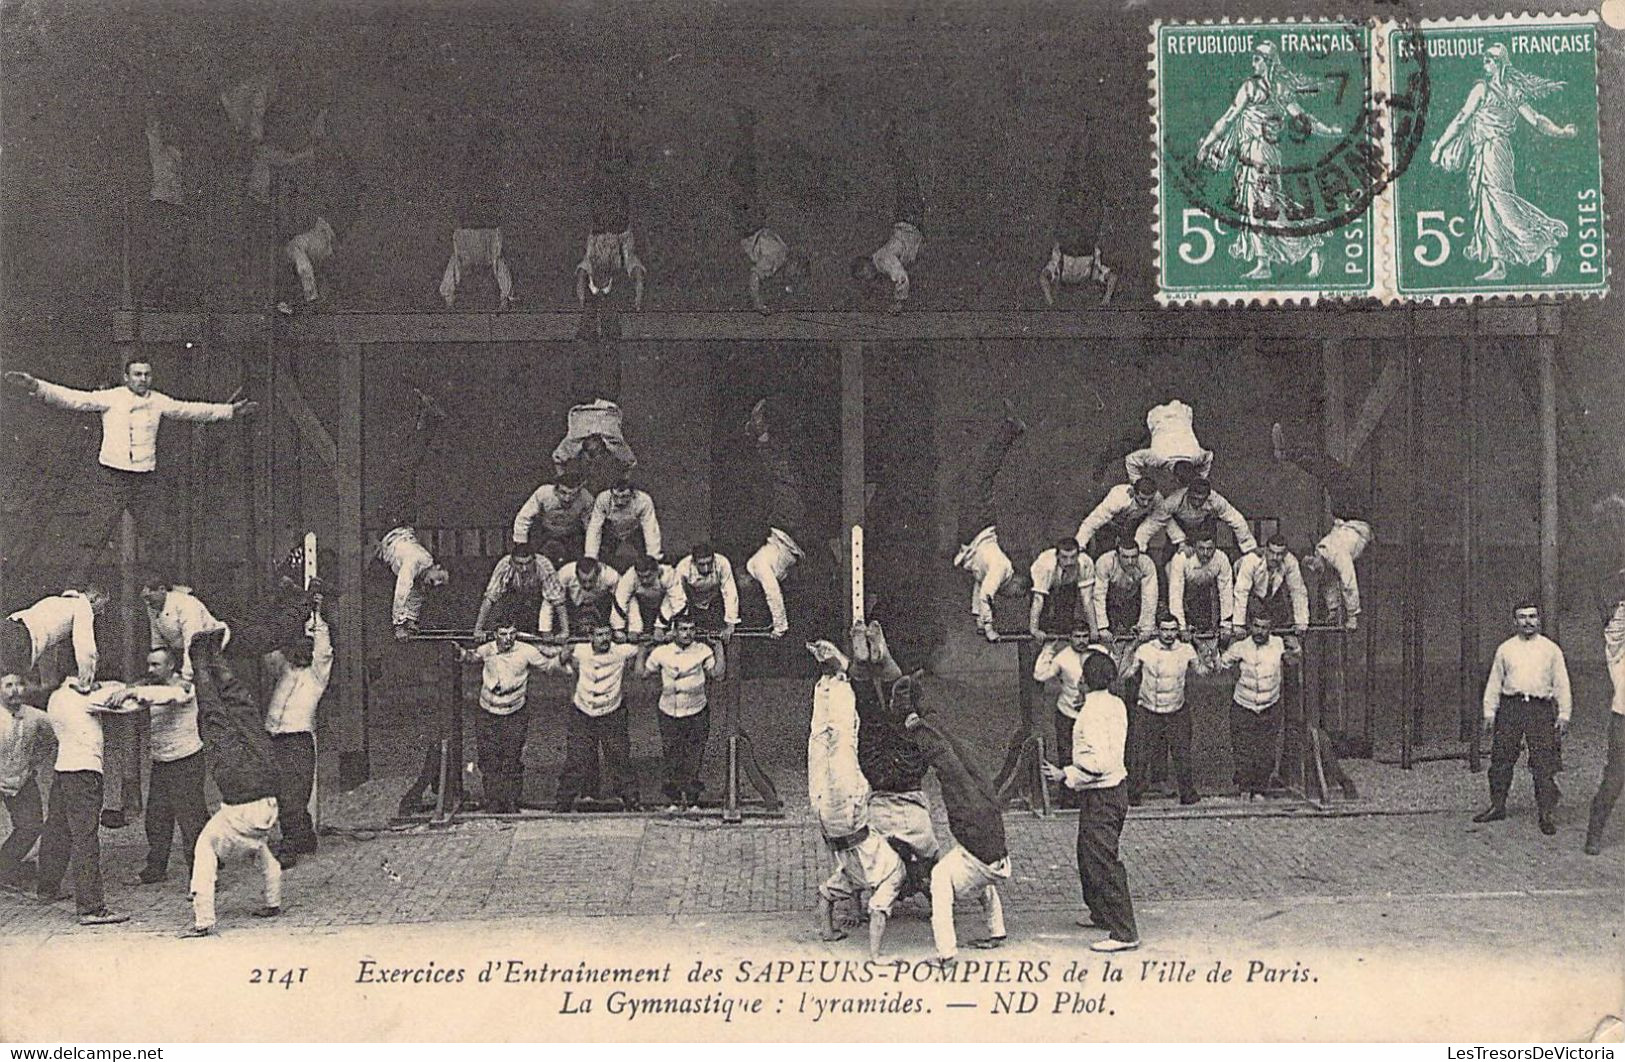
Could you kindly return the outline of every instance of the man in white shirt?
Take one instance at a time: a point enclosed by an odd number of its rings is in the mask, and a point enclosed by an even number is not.
[[[585,555],[607,561],[624,571],[640,556],[660,557],[662,553],[661,531],[654,503],[649,494],[633,485],[630,475],[625,474],[597,497],[590,515],[586,533]]]
[[[1515,635],[1499,645],[1491,665],[1482,700],[1483,730],[1492,741],[1488,779],[1491,804],[1472,819],[1476,824],[1506,819],[1506,803],[1515,767],[1527,741],[1536,802],[1538,827],[1547,836],[1557,833],[1553,816],[1560,794],[1554,777],[1559,767],[1558,743],[1568,730],[1572,706],[1572,695],[1564,654],[1557,644],[1542,634],[1539,606],[1526,600],[1514,608]]]
[[[1070,145],[1058,195],[1055,240],[1050,259],[1039,275],[1039,282],[1047,304],[1053,306],[1058,288],[1093,283],[1103,288],[1100,305],[1109,305],[1116,288],[1118,274],[1104,263],[1100,248],[1104,218],[1102,190],[1106,183],[1099,156],[1089,150],[1087,118]]]
[[[577,267],[577,298],[582,308],[597,311],[599,304],[611,295],[617,272],[625,272],[634,286],[633,310],[641,310],[647,271],[636,253],[630,218],[631,165],[607,124],[601,130],[595,147],[588,187],[590,225],[584,257]]]
[[[567,637],[569,632],[568,617],[564,604],[564,591],[552,562],[537,553],[529,542],[514,542],[508,554],[499,559],[494,567],[481,601],[474,629],[475,637],[483,637],[493,620],[511,623],[529,633],[557,629]],[[543,609],[556,614],[558,624],[544,623],[541,617]]]
[[[626,810],[636,810],[641,803],[631,765],[628,715],[624,707],[623,679],[627,664],[644,651],[635,645],[612,642],[612,629],[607,619],[590,624],[590,642],[573,645],[563,659],[563,667],[577,675],[571,708],[567,713],[565,762],[561,769],[555,801],[556,811],[572,811],[578,796],[598,797],[600,792],[599,754],[601,750],[608,791],[621,799]]]
[[[1625,786],[1625,568],[1614,574],[1599,587],[1598,600],[1604,619],[1603,635],[1604,653],[1612,686],[1608,730],[1607,756],[1598,790],[1591,803],[1584,851],[1590,855],[1600,854],[1602,837],[1613,808]]]
[[[1194,647],[1180,639],[1180,624],[1169,612],[1157,615],[1156,639],[1138,646],[1123,675],[1124,683],[1138,676],[1138,692],[1129,761],[1128,797],[1131,805],[1139,804],[1154,774],[1160,772],[1165,757],[1172,759],[1180,805],[1192,805],[1201,799],[1194,780],[1192,753],[1192,713],[1186,702],[1186,682],[1190,670],[1204,671]]]
[[[0,795],[11,823],[11,832],[0,846],[0,888],[23,888],[34,866],[25,861],[43,831],[44,821],[36,768],[55,739],[47,713],[27,703],[29,687],[22,674],[7,669],[0,677]]]
[[[206,423],[248,417],[258,408],[257,402],[243,399],[220,403],[177,400],[152,389],[153,369],[151,361],[137,353],[125,362],[122,386],[92,391],[77,390],[35,378],[26,372],[6,372],[3,378],[49,405],[72,411],[99,413],[103,422],[98,475],[89,495],[89,526],[102,528],[93,548],[98,552],[124,511],[129,510],[141,529],[157,526],[165,500],[155,479],[158,431],[164,418]]]
[[[1089,652],[1084,660],[1082,675],[1086,695],[1082,701],[1069,748],[1070,760],[1064,767],[1046,762],[1042,768],[1046,780],[1062,783],[1079,794],[1077,864],[1085,911],[1078,924],[1108,931],[1108,937],[1092,944],[1090,950],[1107,953],[1134,950],[1140,942],[1126,870],[1119,855],[1120,834],[1127,815],[1125,748],[1127,739],[1127,710],[1122,700],[1108,691],[1117,678],[1117,670],[1105,653]]]
[[[512,537],[515,543],[543,544],[554,541],[568,557],[579,556],[585,544],[585,534],[596,499],[595,494],[583,488],[584,476],[582,472],[573,469],[556,473],[554,482],[540,485],[519,509],[513,524]]]
[[[40,843],[36,889],[41,900],[51,904],[63,898],[62,883],[71,861],[74,874],[74,897],[81,925],[98,925],[127,921],[130,915],[109,910],[105,903],[100,859],[99,816],[102,801],[103,739],[100,706],[114,704],[123,698],[124,685],[108,682],[82,693],[70,679],[51,694],[47,715],[57,741],[54,778],[49,799],[49,813]]]
[[[45,653],[65,640],[71,643],[75,659],[75,678],[81,689],[88,689],[94,681],[98,662],[98,650],[94,627],[95,619],[105,607],[108,595],[99,586],[90,585],[81,590],[67,590],[60,594],[42,598],[27,608],[12,613],[0,627],[0,667],[7,673],[29,676]]]
[[[832,642],[821,640],[807,644],[823,671],[814,688],[808,748],[809,802],[835,860],[834,873],[819,886],[822,940],[833,942],[847,936],[836,924],[835,904],[868,893],[870,959],[877,959],[889,914],[905,881],[905,869],[900,856],[878,831],[870,829],[869,812],[870,787],[858,761],[858,718],[855,698],[848,675],[849,661]]]
[[[204,603],[186,586],[173,584],[150,569],[140,578],[140,594],[146,606],[152,648],[166,647],[173,651],[180,664],[179,677],[189,681],[192,675],[191,642],[199,634],[217,631],[225,632],[225,644],[229,645],[230,633],[227,625],[216,618]]]
[[[967,572],[972,578],[971,611],[976,626],[990,642],[998,640],[993,600],[1012,582],[1013,564],[1000,546],[997,529],[996,479],[1009,450],[1026,431],[1026,424],[1013,415],[1013,408],[1006,401],[1006,414],[996,432],[986,440],[974,461],[961,471],[957,484],[959,549],[954,560],[955,566]]]
[[[708,542],[699,542],[676,566],[676,573],[689,614],[694,617],[697,628],[704,636],[716,635],[725,643],[739,622],[739,596],[731,562]]]
[[[1084,658],[1092,651],[1090,630],[1080,621],[1073,625],[1068,642],[1062,647],[1047,646],[1037,659],[1032,677],[1042,684],[1058,679],[1058,690],[1053,721],[1055,736],[1054,751],[1059,755],[1071,748],[1073,729],[1084,693],[1082,683]],[[1075,806],[1071,791],[1063,787],[1060,795],[1062,807]]]
[[[148,846],[144,868],[128,885],[148,885],[166,879],[175,828],[180,827],[184,861],[190,877],[194,847],[209,817],[205,788],[205,760],[197,716],[197,704],[191,683],[179,676],[176,650],[158,645],[147,654],[144,682],[129,687],[125,697],[151,709],[149,743],[151,760],[145,818],[145,830]]]
[[[439,291],[448,309],[452,308],[462,279],[480,272],[490,272],[496,284],[498,311],[508,309],[513,298],[513,282],[508,263],[503,254],[501,220],[503,193],[507,183],[504,153],[507,139],[506,130],[499,120],[492,118],[475,124],[469,136],[462,174],[461,205],[452,242],[452,252],[444,271]]]
[[[480,770],[485,782],[486,810],[498,814],[517,814],[523,787],[523,753],[530,721],[527,698],[531,669],[563,672],[556,653],[517,639],[518,629],[509,622],[497,628],[494,639],[473,650],[457,648],[459,662],[483,664],[476,730]]]
[[[1131,536],[1118,541],[1115,549],[1102,555],[1096,562],[1096,576],[1093,597],[1097,636],[1108,643],[1119,636],[1148,638],[1153,634],[1159,589],[1159,583],[1155,565],[1140,549]],[[1126,648],[1121,654],[1126,662],[1128,652]]]
[[[709,645],[695,640],[696,624],[691,614],[679,613],[673,623],[674,640],[657,646],[648,652],[643,665],[644,673],[660,675],[662,685],[658,718],[665,772],[664,790],[670,811],[681,807],[698,808],[703,787],[700,774],[710,723],[707,698],[707,679],[721,679],[718,659]]]
[[[449,581],[449,573],[418,538],[416,527],[419,517],[419,475],[439,424],[447,415],[434,400],[420,390],[414,389],[418,407],[411,440],[408,444],[400,483],[394,487],[395,495],[380,509],[391,529],[381,538],[376,551],[376,558],[391,569],[395,578],[391,607],[391,623],[398,641],[408,639],[418,628],[428,591],[444,587]]]
[[[291,866],[298,856],[313,854],[319,846],[309,807],[317,766],[314,732],[317,709],[329,683],[335,656],[329,629],[321,615],[319,594],[306,625],[306,635],[265,655],[263,661],[266,677],[274,683],[265,720],[280,781],[278,796],[281,843],[276,852],[284,868]]]
[[[801,480],[792,450],[779,431],[769,424],[768,401],[765,397],[754,405],[746,426],[755,441],[758,460],[757,472],[768,531],[764,542],[747,561],[745,567],[747,575],[761,586],[771,619],[771,636],[777,639],[789,631],[789,621],[782,585],[798,562],[806,556],[800,543],[808,540],[807,513],[801,490]]]
[[[1230,528],[1240,553],[1244,555],[1255,551],[1258,545],[1246,518],[1224,497],[1212,489],[1210,481],[1203,477],[1197,477],[1186,487],[1179,488],[1166,495],[1149,518],[1137,530],[1136,537],[1142,549],[1146,549],[1159,531],[1165,530],[1170,544],[1175,547],[1188,547],[1188,540],[1202,525],[1222,522]]]
[[[1361,606],[1355,563],[1374,539],[1370,518],[1374,512],[1370,491],[1354,471],[1321,450],[1289,446],[1281,423],[1272,425],[1272,445],[1277,459],[1290,462],[1318,480],[1326,493],[1332,517],[1332,527],[1305,559],[1306,566],[1318,575],[1330,572],[1335,579],[1322,579],[1323,594],[1328,613],[1334,622],[1341,621],[1347,630],[1356,630]]]
[[[1031,592],[1032,596],[1029,618],[1029,631],[1035,640],[1044,644],[1044,651],[1053,651],[1055,641],[1065,633],[1081,628],[1094,631],[1093,591],[1096,575],[1094,561],[1080,549],[1074,538],[1061,538],[1054,546],[1041,552],[1030,567]]]
[[[1232,644],[1217,658],[1215,670],[1239,669],[1229,715],[1235,784],[1250,799],[1273,794],[1272,781],[1277,771],[1283,715],[1280,705],[1285,684],[1285,662],[1296,657],[1296,650],[1289,650],[1281,638],[1273,635],[1270,617],[1256,613],[1247,623],[1248,637]]]
[[[740,247],[750,264],[748,287],[752,307],[764,316],[772,312],[764,293],[764,285],[771,280],[788,294],[808,269],[805,255],[793,255],[784,240],[766,224],[759,183],[755,133],[756,113],[748,107],[738,107],[736,111],[738,142],[728,171],[736,187],[731,206]]]
[[[1169,586],[1168,606],[1183,635],[1205,638],[1229,638],[1233,629],[1234,589],[1232,566],[1229,557],[1217,549],[1212,522],[1206,522],[1191,535],[1190,549],[1176,550],[1167,565]]]
[[[1244,556],[1235,566],[1233,620],[1236,626],[1248,626],[1251,616],[1262,615],[1275,627],[1293,627],[1294,639],[1301,639],[1309,626],[1308,593],[1297,558],[1291,554],[1286,538],[1278,534],[1270,538],[1263,551]]]
[[[633,640],[646,633],[662,639],[672,627],[674,617],[686,608],[682,585],[673,566],[660,563],[656,558],[645,554],[638,557],[634,565],[621,576],[616,588],[611,623],[616,631]]]
[[[561,475],[568,471],[578,471],[584,454],[606,452],[621,466],[623,474],[628,474],[637,465],[637,459],[624,434],[622,410],[614,400],[600,396],[571,407],[567,414],[567,432],[551,453],[554,465]],[[601,500],[606,496],[601,494],[594,500]]]
[[[1114,485],[1080,524],[1075,538],[1080,549],[1098,554],[1111,547],[1104,540],[1118,541],[1135,536],[1141,526],[1161,504],[1163,499],[1153,478],[1146,476],[1132,482]]]
[[[1177,398],[1148,410],[1146,423],[1150,438],[1150,445],[1126,455],[1125,464],[1128,480],[1133,483],[1157,467],[1171,469],[1178,483],[1187,484],[1195,477],[1209,477],[1214,453],[1201,447],[1194,433],[1192,408]]]
[[[888,241],[871,254],[854,258],[851,264],[852,277],[867,287],[873,287],[884,279],[891,292],[890,313],[900,313],[910,296],[910,280],[907,270],[916,260],[923,246],[922,232],[924,205],[917,174],[912,160],[903,149],[895,120],[888,122],[885,131],[885,143],[894,173],[893,226]]]
[[[565,613],[570,631],[589,631],[599,622],[609,625],[614,603],[613,597],[620,577],[616,570],[590,556],[583,556],[559,568],[558,577],[564,595]],[[551,622],[552,613],[542,613],[542,634],[553,633]]]

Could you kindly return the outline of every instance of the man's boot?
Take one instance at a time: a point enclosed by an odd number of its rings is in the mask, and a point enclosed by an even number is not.
[[[1506,819],[1506,811],[1504,800],[1492,800],[1490,806],[1473,817],[1472,822],[1477,823],[1486,823]]]

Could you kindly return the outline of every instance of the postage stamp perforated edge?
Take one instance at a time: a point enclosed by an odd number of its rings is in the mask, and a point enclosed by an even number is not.
[[[1604,297],[1609,292],[1612,264],[1607,251],[1607,169],[1601,157],[1605,114],[1601,111],[1600,70],[1592,76],[1599,81],[1594,103],[1597,108],[1600,229],[1603,243],[1603,276],[1598,286],[1583,288],[1557,286],[1458,292],[1401,292],[1398,259],[1403,241],[1400,234],[1395,181],[1379,197],[1374,217],[1379,286],[1374,295],[1385,303],[1440,305],[1566,301]],[[1523,25],[1536,28],[1567,25],[1601,27],[1597,11],[1569,13],[1524,12],[1516,14],[1423,18],[1410,28],[1388,19],[1377,26],[1373,37],[1377,53],[1374,83],[1380,91],[1391,92],[1393,87],[1392,37],[1408,28],[1423,32],[1432,29],[1497,28]],[[1385,149],[1392,157],[1392,128],[1385,131]]]
[[[1151,122],[1150,143],[1153,204],[1151,229],[1155,298],[1159,306],[1243,307],[1250,306],[1309,306],[1323,301],[1357,302],[1372,297],[1382,285],[1374,275],[1372,288],[1360,294],[1345,289],[1288,288],[1240,292],[1178,288],[1171,291],[1163,287],[1164,265],[1163,258],[1162,115],[1163,101],[1159,61],[1159,46],[1164,28],[1237,28],[1303,26],[1345,26],[1369,21],[1319,16],[1299,18],[1154,19],[1150,25],[1147,70]],[[1370,60],[1370,91],[1387,82],[1374,50]],[[1377,264],[1383,260],[1379,233],[1373,233],[1372,253]],[[1371,216],[1373,227],[1377,224],[1378,203],[1373,203]],[[1371,38],[1375,42],[1380,26],[1370,24]]]

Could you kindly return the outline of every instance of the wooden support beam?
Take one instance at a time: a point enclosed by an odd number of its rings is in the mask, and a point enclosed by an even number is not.
[[[1399,338],[1404,335],[1406,314],[1387,309],[1302,308],[1269,310],[1251,309],[1126,309],[1020,312],[963,311],[886,314],[843,312],[778,313],[765,317],[754,313],[649,311],[622,315],[622,341],[877,342],[1020,339],[1045,340],[1107,339],[1146,340],[1185,338]],[[222,342],[253,342],[274,328],[295,342],[376,344],[572,342],[579,336],[580,313],[560,311],[532,313],[346,313],[313,315],[275,324],[264,314],[220,315]],[[1548,327],[1537,306],[1487,308],[1475,322],[1471,307],[1428,307],[1415,313],[1416,335],[1458,337],[1479,326],[1488,334],[1535,336]],[[115,340],[186,341],[201,334],[199,314],[114,312],[112,327]]]
[[[1349,462],[1359,453],[1379,425],[1394,400],[1405,385],[1407,368],[1404,357],[1390,355],[1362,405],[1354,423],[1347,430],[1344,441],[1344,453],[1342,460]]]
[[[856,341],[841,346],[841,440],[842,462],[841,497],[843,540],[849,547],[851,541],[851,528],[864,522],[866,473],[864,424],[865,402],[864,377],[864,344]],[[852,557],[849,548],[843,551],[843,586],[852,586]],[[854,607],[846,618],[849,624],[861,615]]]
[[[1463,342],[1459,380],[1461,393],[1459,405],[1463,448],[1460,518],[1462,527],[1461,546],[1460,637],[1458,695],[1460,712],[1458,734],[1468,742],[1468,769],[1476,773],[1481,767],[1481,731],[1475,687],[1481,682],[1478,661],[1476,579],[1476,508],[1478,431],[1477,385],[1478,337],[1471,333]]]
[[[363,528],[363,393],[365,374],[363,348],[352,344],[339,347],[335,352],[339,368],[339,431],[335,443],[337,458],[337,529],[338,581],[343,590],[337,604],[337,630],[341,632],[336,644],[338,710],[328,717],[329,731],[324,746],[338,751],[340,786],[347,789],[366,780],[369,770],[366,730],[366,625],[364,613],[364,577],[367,559]]]
[[[339,460],[337,442],[305,399],[294,376],[285,363],[279,363],[273,382],[273,386],[277,403],[296,425],[304,442],[311,447],[336,479],[347,474],[354,474],[354,470],[345,468]]]
[[[1555,372],[1556,340],[1554,336],[1544,335],[1536,339],[1539,377],[1540,482],[1539,486],[1541,618],[1545,634],[1556,641],[1559,635],[1559,547],[1557,389]]]

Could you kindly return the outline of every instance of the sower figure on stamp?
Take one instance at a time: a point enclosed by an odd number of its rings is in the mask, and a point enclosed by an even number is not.
[[[1506,818],[1506,803],[1516,765],[1526,741],[1529,749],[1529,765],[1534,784],[1539,830],[1548,836],[1557,833],[1553,817],[1560,795],[1555,776],[1559,768],[1558,743],[1567,731],[1573,702],[1564,653],[1553,641],[1541,634],[1541,610],[1532,602],[1521,602],[1513,609],[1516,634],[1499,645],[1490,669],[1483,697],[1483,729],[1493,739],[1488,774],[1490,805],[1472,819],[1480,824]]]
[[[995,492],[997,476],[1011,447],[1027,430],[1026,424],[1014,416],[1013,407],[1006,401],[1006,414],[995,433],[988,438],[972,463],[961,470],[957,484],[959,548],[953,563],[972,577],[971,612],[977,627],[990,643],[997,640],[994,606],[995,598],[1001,594],[1019,593],[1021,589],[1014,577],[1014,566],[1000,545],[997,532],[998,514]]]
[[[885,140],[894,175],[893,226],[888,241],[871,254],[856,256],[851,263],[851,275],[866,287],[873,287],[884,281],[890,289],[889,313],[896,314],[901,312],[910,296],[910,278],[907,270],[916,260],[923,246],[922,231],[924,208],[917,172],[900,139],[897,124],[894,119],[886,125]]]
[[[1604,652],[1612,688],[1608,728],[1606,760],[1598,790],[1591,803],[1584,851],[1591,855],[1600,854],[1603,835],[1609,818],[1625,784],[1625,568],[1611,575],[1599,588],[1598,600],[1604,621],[1603,633]]]
[[[975,897],[983,909],[987,934],[968,942],[975,948],[997,948],[1007,937],[998,885],[1011,879],[1011,868],[1003,821],[1003,804],[987,776],[973,765],[966,750],[922,698],[918,674],[899,678],[891,693],[890,714],[901,717],[910,735],[926,756],[937,777],[951,832],[957,844],[937,861],[931,872],[932,929],[938,958],[947,967],[957,960],[957,938],[953,911],[955,899]]]
[[[904,865],[894,848],[869,823],[870,786],[861,769],[858,757],[859,720],[848,674],[849,660],[832,642],[822,639],[807,646],[823,670],[815,687],[808,747],[808,798],[835,863],[833,874],[819,886],[822,939],[836,942],[847,935],[836,923],[835,904],[868,893],[870,959],[878,959],[886,924],[906,877]]]
[[[1269,223],[1283,224],[1293,207],[1283,181],[1284,167],[1280,141],[1288,128],[1303,128],[1321,137],[1340,136],[1342,128],[1324,123],[1301,107],[1297,99],[1322,91],[1320,81],[1285,66],[1273,41],[1262,41],[1253,49],[1252,73],[1239,88],[1232,103],[1202,139],[1196,151],[1197,162],[1215,171],[1234,170],[1233,203],[1250,225],[1238,228],[1228,251],[1232,258],[1255,263],[1246,278],[1269,279],[1275,266],[1291,266],[1308,260],[1307,278],[1319,277],[1323,264],[1320,249],[1325,240],[1319,234],[1287,235],[1268,232]]]
[[[1272,426],[1272,445],[1277,459],[1290,462],[1318,480],[1326,492],[1332,515],[1332,527],[1305,559],[1305,565],[1318,574],[1329,570],[1335,575],[1336,583],[1323,579],[1323,594],[1328,615],[1349,630],[1357,630],[1361,604],[1355,563],[1375,538],[1369,518],[1374,513],[1370,492],[1357,474],[1322,450],[1290,447],[1281,423]]]
[[[777,232],[766,224],[766,210],[762,202],[756,145],[756,113],[748,107],[737,107],[738,142],[728,171],[736,189],[731,204],[735,230],[741,250],[750,264],[748,283],[751,306],[764,316],[772,312],[763,289],[771,282],[788,294],[809,269],[805,255],[794,254]]]
[[[1106,178],[1098,156],[1090,149],[1089,120],[1085,116],[1069,148],[1058,194],[1055,240],[1049,260],[1039,275],[1039,282],[1047,304],[1054,305],[1057,288],[1093,283],[1102,287],[1101,305],[1110,304],[1118,282],[1117,272],[1104,263],[1100,247],[1100,239],[1104,223],[1103,197]]]
[[[768,400],[763,398],[754,405],[746,426],[754,441],[758,462],[756,473],[768,532],[765,541],[745,563],[746,574],[761,587],[771,618],[771,635],[777,639],[789,631],[789,620],[782,585],[797,562],[806,556],[800,543],[808,540],[807,509],[802,496],[800,475],[795,463],[795,452],[776,423],[770,422]]]
[[[513,282],[508,263],[503,253],[503,238],[501,225],[506,183],[504,159],[507,132],[501,122],[494,119],[476,123],[468,141],[459,194],[459,211],[452,239],[452,249],[438,290],[448,309],[453,307],[462,280],[488,271],[496,283],[498,310],[507,310],[513,301]]]

